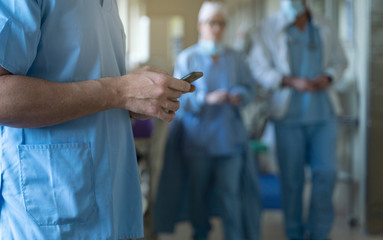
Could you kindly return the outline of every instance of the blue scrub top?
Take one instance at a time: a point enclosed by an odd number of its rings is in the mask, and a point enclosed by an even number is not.
[[[0,188],[0,239],[122,239],[143,237],[142,211],[140,186],[129,112],[121,109],[113,109],[50,127],[25,129],[0,126],[0,165],[1,169]],[[0,5],[0,65],[14,74],[31,76],[57,82],[75,82],[104,77],[120,76],[125,74],[125,36],[115,0],[64,0],[1,0]]]
[[[303,77],[313,79],[319,75],[323,75],[323,59],[322,52],[323,50],[321,38],[319,30],[310,21],[302,32],[294,25],[292,25],[287,28],[288,44],[291,72],[292,76]],[[325,121],[331,119],[334,115],[327,91],[305,92],[300,92],[293,89],[288,110],[286,116],[280,121],[284,123],[297,123],[304,124]]]
[[[181,97],[181,108],[176,117],[181,119],[183,127],[183,148],[186,154],[197,155],[201,154],[216,155],[230,155],[237,154],[242,150],[246,149],[247,139],[247,134],[242,121],[239,109],[253,99],[255,92],[254,81],[249,69],[242,56],[233,50],[225,48],[224,52],[220,55],[217,62],[213,62],[211,56],[205,53],[198,43],[182,52],[178,57],[176,62],[174,76],[180,78],[193,71],[203,72],[204,76],[193,83],[198,88],[194,93],[186,94]],[[207,105],[205,101],[206,94],[219,89],[225,89],[231,94],[241,94],[243,101],[240,106],[233,106],[228,103],[216,106]]]

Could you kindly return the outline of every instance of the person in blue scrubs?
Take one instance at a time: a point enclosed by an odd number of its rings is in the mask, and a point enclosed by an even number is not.
[[[59,0],[1,0],[0,5],[0,214],[0,239],[134,239],[143,237],[143,225],[140,186],[130,118],[144,118],[155,117],[167,121],[172,121],[179,106],[178,98],[184,93],[195,90],[189,83],[174,78],[165,72],[147,67],[125,74],[125,36],[115,0],[93,1]]]
[[[333,82],[339,80],[347,65],[343,51],[335,32],[328,21],[310,12],[303,0],[281,0],[281,11],[275,15],[265,20],[260,28],[251,54],[250,61],[254,75],[261,84],[270,91],[271,95],[270,107],[275,129],[277,151],[281,181],[286,236],[290,239],[300,239],[323,240],[328,239],[334,218],[332,199],[336,178],[337,163],[336,156],[336,116],[339,112],[339,106],[332,88]],[[303,207],[303,191],[306,178],[304,169],[307,165],[310,169],[312,186],[309,207],[308,218],[304,220]]]
[[[182,114],[176,117],[182,122],[182,135],[181,146],[190,178],[191,194],[190,216],[192,225],[194,229],[194,238],[199,240],[206,239],[210,229],[207,199],[212,185],[216,187],[220,206],[220,216],[223,222],[224,236],[226,240],[236,240],[245,239],[242,230],[242,225],[240,184],[241,174],[244,167],[243,155],[247,148],[247,134],[240,116],[240,109],[253,98],[255,92],[253,79],[247,65],[241,55],[233,50],[223,45],[222,40],[226,25],[227,13],[225,6],[218,2],[204,2],[200,10],[198,27],[200,35],[200,39],[198,43],[184,50],[178,57],[175,66],[174,75],[177,79],[190,72],[195,71],[203,72],[204,76],[193,83],[198,87],[195,93],[182,96],[181,101]]]

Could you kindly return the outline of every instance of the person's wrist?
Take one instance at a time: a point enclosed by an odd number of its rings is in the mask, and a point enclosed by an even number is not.
[[[288,87],[292,85],[293,78],[288,76],[284,76],[282,79],[282,87]]]
[[[123,91],[121,87],[121,81],[124,81],[123,77],[109,77],[100,79],[98,80],[101,84],[101,91],[105,92],[104,101],[105,106],[107,109],[120,108],[125,108],[125,105],[123,99]]]

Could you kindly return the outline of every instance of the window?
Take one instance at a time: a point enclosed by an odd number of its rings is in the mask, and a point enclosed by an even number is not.
[[[127,69],[132,69],[137,67],[144,62],[148,61],[149,57],[150,25],[150,20],[145,14],[145,3],[139,0],[118,0],[119,12],[125,31],[127,37],[126,40],[126,57]]]

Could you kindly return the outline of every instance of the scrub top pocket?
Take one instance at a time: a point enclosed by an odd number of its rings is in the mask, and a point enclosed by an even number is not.
[[[96,206],[94,188],[93,163],[89,143],[70,143],[66,144],[23,145],[19,145],[20,181],[26,210],[38,225],[57,225],[83,223],[87,221],[96,210]]]

